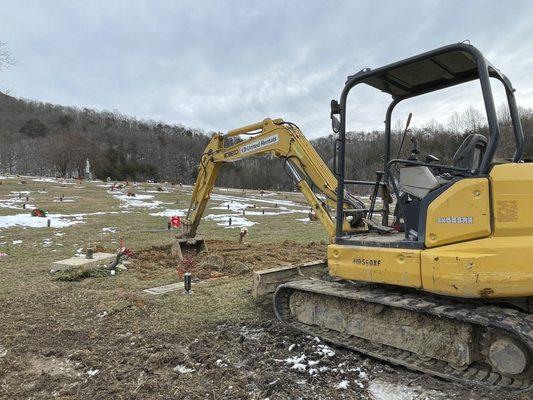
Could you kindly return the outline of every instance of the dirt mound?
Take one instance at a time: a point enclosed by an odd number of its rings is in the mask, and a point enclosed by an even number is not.
[[[181,262],[171,254],[171,246],[157,246],[137,252],[132,266],[147,274],[160,268],[169,268],[178,270],[178,273],[191,272],[196,278],[203,279],[225,276],[238,276],[252,271],[305,262],[325,258],[326,250],[326,245],[321,243],[311,243],[306,245],[290,241],[286,241],[274,244],[249,243],[241,244],[231,241],[214,240],[205,242],[209,251],[204,251],[195,256],[187,257]]]

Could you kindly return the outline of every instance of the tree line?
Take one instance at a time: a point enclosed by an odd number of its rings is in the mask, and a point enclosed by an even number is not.
[[[200,130],[154,121],[139,120],[120,113],[62,106],[15,98],[0,92],[0,173],[68,177],[83,177],[86,159],[90,160],[94,176],[100,179],[125,180],[157,180],[188,184],[194,183],[200,157],[211,135]],[[415,136],[423,153],[430,153],[439,157],[443,163],[450,162],[455,151],[467,135],[473,133],[488,134],[486,122],[481,113],[470,107],[462,113],[455,113],[446,123],[430,122],[425,127],[409,130],[409,137]],[[218,185],[240,188],[291,190],[294,186],[285,173],[282,161],[264,156],[224,166],[218,181]],[[347,134],[346,153],[346,176],[352,179],[375,180],[375,171],[383,169],[383,131],[351,132]],[[502,143],[498,156],[504,158],[512,156],[514,145],[509,115],[505,107],[500,107],[499,116]],[[334,135],[330,135],[311,140],[312,144],[331,169],[333,164]],[[526,158],[533,156],[533,110],[521,109],[522,124],[526,138]],[[393,156],[396,151],[403,130],[399,123],[393,130]],[[406,139],[402,156],[406,157],[411,149],[410,141]]]

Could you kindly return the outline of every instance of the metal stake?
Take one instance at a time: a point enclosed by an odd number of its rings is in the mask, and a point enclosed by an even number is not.
[[[192,293],[191,290],[192,281],[191,274],[188,272],[187,271],[184,275],[184,293],[186,294],[190,294]]]

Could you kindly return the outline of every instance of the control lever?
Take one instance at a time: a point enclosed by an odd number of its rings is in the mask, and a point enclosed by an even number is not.
[[[410,112],[407,119],[406,124],[404,131],[402,135],[401,141],[399,146],[396,158],[399,158],[403,147],[404,142],[407,132],[408,132],[412,117],[412,113]]]
[[[437,162],[440,160],[436,157],[430,154],[428,154],[425,159],[426,163]]]

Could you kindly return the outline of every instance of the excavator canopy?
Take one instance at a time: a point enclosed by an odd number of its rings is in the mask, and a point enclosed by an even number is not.
[[[400,61],[375,70],[364,69],[355,75],[348,78],[348,82],[353,78],[368,74],[368,76],[360,81],[399,99],[437,90],[474,80],[479,78],[478,61],[481,57],[486,65],[490,76],[496,77],[510,88],[510,83],[489,61],[479,54],[461,49],[454,46],[443,52],[434,51]]]

